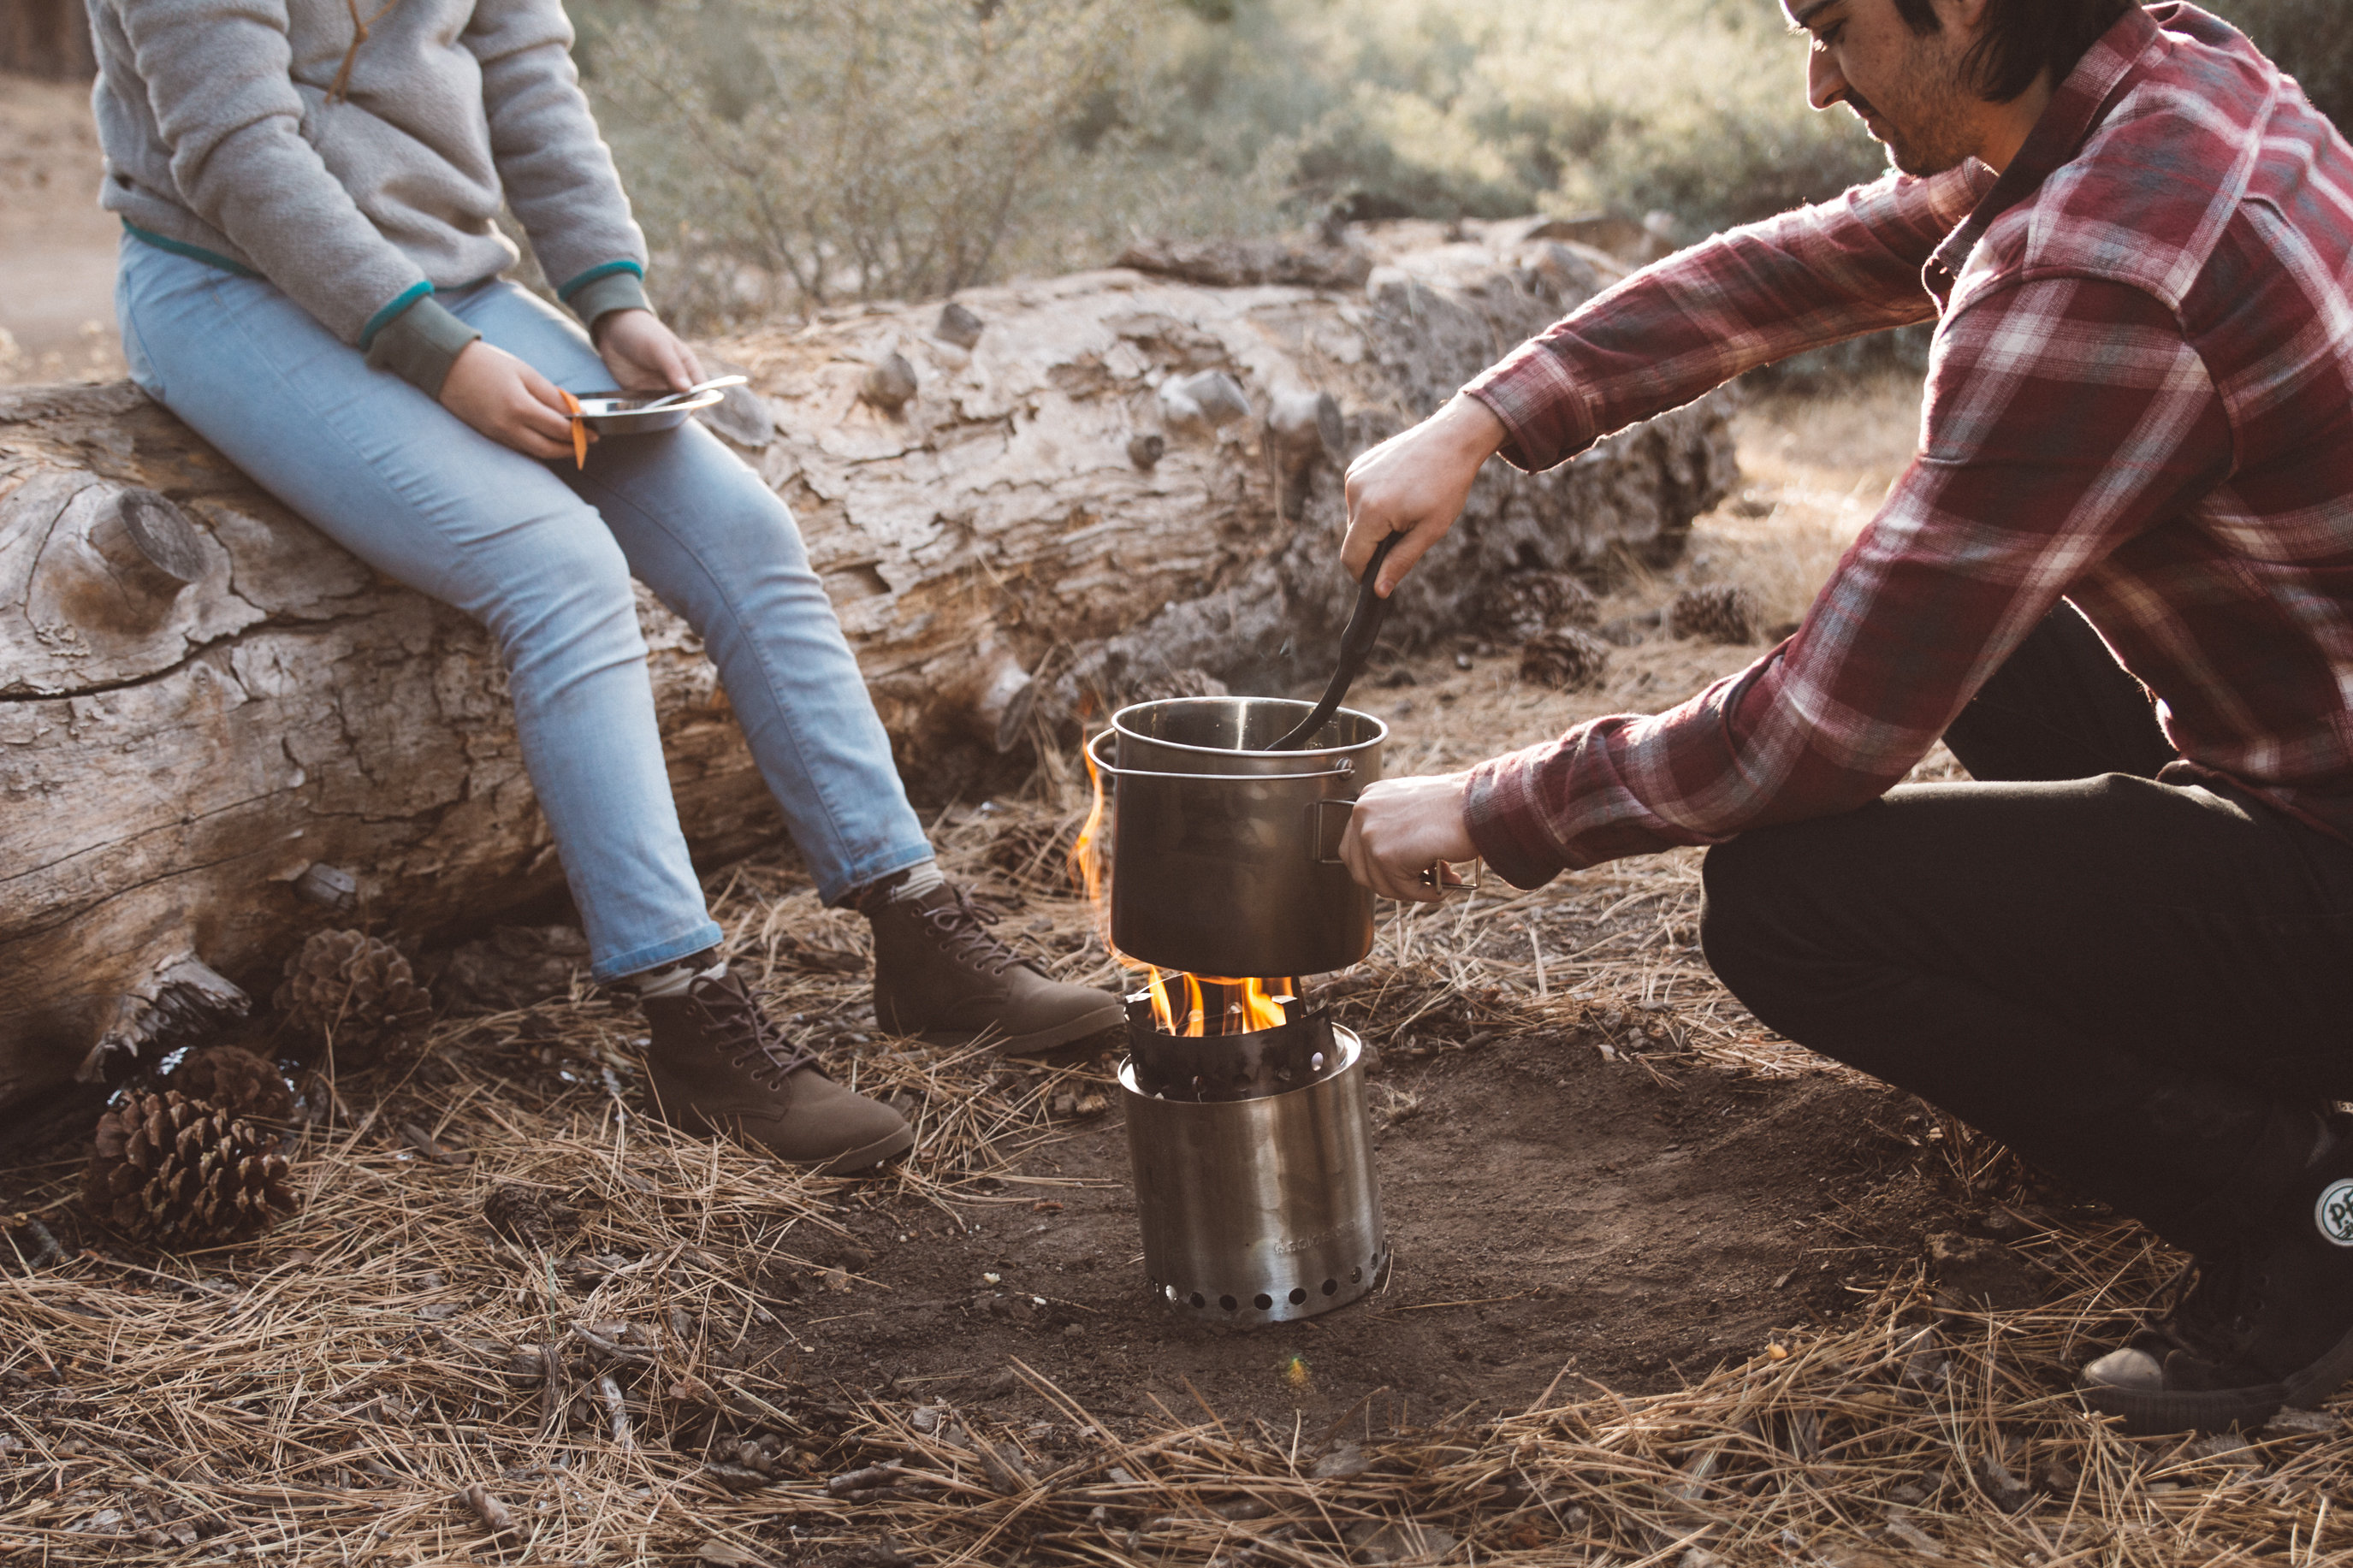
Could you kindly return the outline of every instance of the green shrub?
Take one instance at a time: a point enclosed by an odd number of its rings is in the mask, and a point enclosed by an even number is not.
[[[1633,218],[1663,212],[1684,240],[1824,197],[1882,172],[1884,155],[1844,110],[1818,115],[1804,102],[1804,43],[1789,37],[1776,0],[572,0],[583,30],[582,65],[659,255],[655,284],[671,312],[700,327],[849,298],[937,294],[1008,274],[1048,272],[1109,261],[1132,235],[1254,234],[1332,216],[1461,217],[1602,209]],[[2211,0],[2295,73],[2327,111],[2353,109],[2353,0]]]

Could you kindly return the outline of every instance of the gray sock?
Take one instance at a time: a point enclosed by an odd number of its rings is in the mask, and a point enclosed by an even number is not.
[[[895,902],[919,899],[944,885],[944,879],[935,860],[927,860],[909,868],[900,875],[903,878],[890,889],[889,901]]]
[[[682,995],[696,978],[723,978],[727,972],[727,962],[723,958],[704,967],[701,963],[709,953],[700,953],[684,960],[625,977],[622,982],[634,988],[640,1000]]]

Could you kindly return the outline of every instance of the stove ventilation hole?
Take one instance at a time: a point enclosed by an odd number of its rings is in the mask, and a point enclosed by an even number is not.
[[[1261,1291],[1253,1298],[1253,1303],[1261,1310],[1271,1310],[1273,1303],[1271,1296]]]
[[[1239,1307],[1236,1298],[1230,1295],[1224,1295],[1219,1298],[1220,1306],[1229,1312],[1237,1310]]]
[[[1351,1283],[1361,1283],[1363,1279],[1363,1271],[1362,1267],[1352,1268],[1350,1278]]]
[[[1294,1306],[1303,1303],[1307,1297],[1307,1291],[1303,1288],[1293,1288],[1288,1294],[1288,1300]]]
[[[1197,1310],[1203,1308],[1206,1304],[1206,1299],[1200,1291],[1192,1292],[1189,1298],[1189,1304]]]
[[[1322,1284],[1322,1293],[1327,1297],[1336,1294],[1338,1284],[1337,1279],[1327,1278]]]

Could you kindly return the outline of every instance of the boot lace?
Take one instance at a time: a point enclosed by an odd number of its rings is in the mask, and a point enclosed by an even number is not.
[[[998,911],[980,906],[965,889],[951,887],[952,900],[922,911],[923,918],[933,929],[947,956],[997,976],[1022,960],[1021,956],[989,930],[1003,918]]]
[[[730,979],[696,981],[689,995],[714,1048],[727,1053],[731,1065],[745,1069],[754,1081],[771,1089],[779,1088],[790,1074],[806,1066],[817,1066],[818,1057],[805,1045],[788,1040],[739,981]]]

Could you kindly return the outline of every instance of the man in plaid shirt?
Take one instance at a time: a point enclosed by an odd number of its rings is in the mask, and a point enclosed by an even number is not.
[[[2189,5],[2125,0],[1784,0],[1810,40],[1812,102],[1854,109],[1898,171],[1832,202],[1721,236],[1637,274],[1514,353],[1425,423],[1364,455],[1349,471],[1351,570],[1395,531],[1383,592],[1448,528],[1489,455],[1533,470],[1788,353],[1914,321],[1937,323],[1917,456],[1788,641],[1666,714],[1612,716],[1454,776],[1391,781],[1367,790],[1343,849],[1360,879],[1391,897],[1427,898],[1419,868],[1478,853],[1514,885],[1670,846],[1706,845],[1704,949],[1732,991],[1788,1037],[1925,1095],[2195,1254],[2200,1284],[2156,1334],[2085,1369],[2085,1398],[2139,1431],[2262,1422],[2283,1404],[2313,1404],[2353,1373],[2353,1124],[2330,1108],[2353,1093],[2353,151],[2247,39]],[[1978,782],[1894,787],[1942,736]]]

